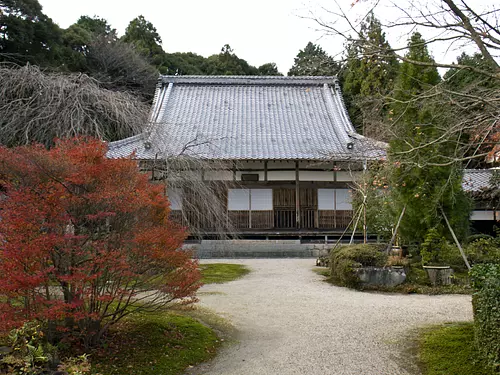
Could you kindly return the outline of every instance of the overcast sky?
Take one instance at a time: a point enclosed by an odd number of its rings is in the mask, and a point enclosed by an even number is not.
[[[163,40],[163,47],[166,52],[192,52],[205,56],[219,53],[222,46],[228,43],[237,55],[252,65],[258,66],[268,62],[275,62],[282,73],[286,74],[299,50],[304,48],[308,41],[318,43],[329,53],[333,55],[342,52],[343,40],[328,36],[317,30],[315,22],[303,18],[313,13],[326,19],[334,18],[321,8],[321,2],[332,9],[335,3],[331,0],[254,0],[246,2],[231,0],[180,0],[176,1],[144,0],[137,1],[125,0],[39,0],[45,13],[61,27],[66,28],[73,23],[82,15],[92,16],[97,15],[107,20],[121,35],[130,21],[141,14],[156,27]],[[362,4],[350,9],[351,0],[337,0],[353,18],[362,10]],[[399,31],[397,35],[389,33],[390,43],[405,43],[409,36],[404,32]],[[447,52],[446,60],[453,60],[458,52]],[[444,49],[434,48],[433,54],[442,57]],[[390,14],[391,9],[385,8],[380,11],[386,16]],[[481,0],[481,3],[494,3],[498,0]]]

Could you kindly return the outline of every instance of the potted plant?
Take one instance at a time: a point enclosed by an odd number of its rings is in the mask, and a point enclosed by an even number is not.
[[[450,266],[445,263],[445,255],[448,250],[449,245],[444,237],[439,232],[436,228],[432,228],[427,233],[425,239],[420,248],[420,252],[422,260],[422,264],[427,273],[432,285],[451,285],[451,278],[453,271]]]

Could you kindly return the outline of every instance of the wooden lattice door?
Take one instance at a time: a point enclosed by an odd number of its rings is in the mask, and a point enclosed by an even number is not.
[[[291,229],[296,228],[296,194],[295,189],[289,188],[274,188],[273,191],[274,221],[274,227],[278,229]]]

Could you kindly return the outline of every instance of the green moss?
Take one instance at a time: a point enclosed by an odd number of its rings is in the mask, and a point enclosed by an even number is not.
[[[474,341],[474,330],[472,322],[464,323],[451,324],[427,329],[422,332],[419,339],[419,357],[422,367],[423,375],[487,375],[492,374],[483,363],[477,361],[478,355],[475,350]]]
[[[314,272],[319,275],[326,277],[330,277],[330,270],[329,268],[321,267],[315,267],[311,270]]]
[[[196,320],[188,317],[165,312],[152,314],[133,314],[113,328],[105,344],[105,348],[96,351],[91,355],[92,369],[92,374],[109,375],[121,375],[125,374],[144,375],[162,374],[167,375],[182,374],[187,367],[209,360],[215,355],[219,340],[213,331]]]
[[[200,268],[202,275],[202,282],[205,284],[224,283],[238,279],[248,274],[251,271],[246,266],[238,264],[212,263],[214,264],[201,264]]]
[[[353,245],[342,246],[330,253],[330,273],[333,282],[338,285],[352,287],[359,287],[360,282],[355,270],[359,267],[366,267],[368,266],[381,267],[385,265],[388,257],[384,250],[385,246],[378,244],[359,244]]]

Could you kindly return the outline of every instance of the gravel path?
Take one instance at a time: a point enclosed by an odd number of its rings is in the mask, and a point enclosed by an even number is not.
[[[310,375],[332,374],[401,375],[409,374],[407,367],[401,368],[399,359],[405,336],[414,328],[435,323],[472,320],[470,296],[455,295],[435,296],[413,295],[393,295],[360,292],[333,286],[322,281],[322,277],[312,271],[314,259],[247,259],[243,260],[207,260],[202,263],[219,262],[245,264],[254,271],[242,279],[225,284],[204,286],[200,291],[201,305],[214,310],[231,321],[239,332],[236,343],[225,347],[213,362],[195,369],[191,374],[218,375],[287,375],[291,374]]]

